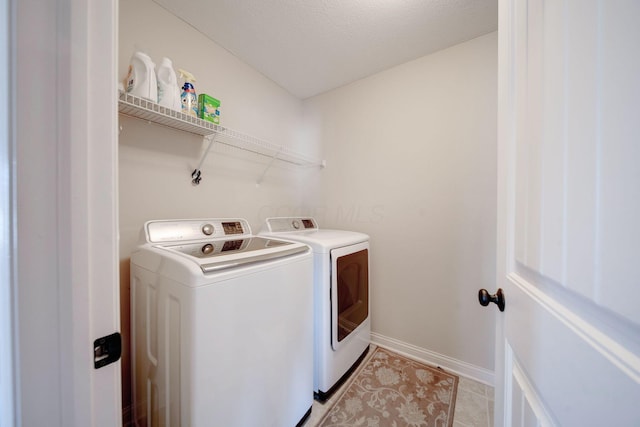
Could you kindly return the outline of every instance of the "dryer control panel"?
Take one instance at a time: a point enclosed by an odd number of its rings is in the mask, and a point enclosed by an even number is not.
[[[318,228],[317,222],[312,217],[280,217],[278,218],[267,218],[266,222],[269,232],[276,232],[299,231],[310,230],[317,230]]]
[[[149,221],[145,224],[144,231],[143,241],[153,243],[207,240],[232,236],[246,236],[251,235],[251,230],[247,221],[243,219],[225,219],[170,220]]]

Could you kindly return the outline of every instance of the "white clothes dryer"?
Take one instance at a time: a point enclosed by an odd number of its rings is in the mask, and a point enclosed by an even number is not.
[[[312,252],[305,244],[253,236],[248,223],[242,219],[196,219],[146,222],[141,233],[141,244],[131,256],[132,358],[134,423],[138,426],[232,426],[243,427],[266,426],[276,427],[301,425],[310,414],[313,401],[313,265]]]
[[[312,248],[314,260],[314,393],[318,400],[325,401],[349,376],[365,356],[369,348],[370,340],[369,265],[369,236],[358,232],[338,230],[320,229],[313,218],[281,217],[268,218],[260,235],[280,238],[307,244]]]

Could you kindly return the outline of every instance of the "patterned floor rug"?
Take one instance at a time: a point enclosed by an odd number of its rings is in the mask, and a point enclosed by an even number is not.
[[[385,349],[377,347],[371,356],[350,381],[343,393],[317,425],[323,427],[352,427],[356,426],[373,427],[452,427],[453,418],[458,381],[458,377],[440,369],[431,367],[404,357]]]

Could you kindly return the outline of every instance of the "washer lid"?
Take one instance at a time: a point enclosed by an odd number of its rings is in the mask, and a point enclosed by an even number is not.
[[[177,253],[190,258],[199,265],[204,273],[209,273],[229,268],[236,267],[283,257],[307,251],[308,247],[301,243],[291,242],[274,239],[253,236],[234,239],[223,239],[176,244],[156,245],[157,248]]]

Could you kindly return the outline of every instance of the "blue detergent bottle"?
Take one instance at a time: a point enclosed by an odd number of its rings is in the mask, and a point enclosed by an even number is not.
[[[189,115],[196,117],[198,116],[198,104],[197,97],[193,83],[195,82],[195,78],[192,74],[185,70],[179,69],[179,73],[181,78],[185,80],[182,90],[181,96],[182,112]]]

